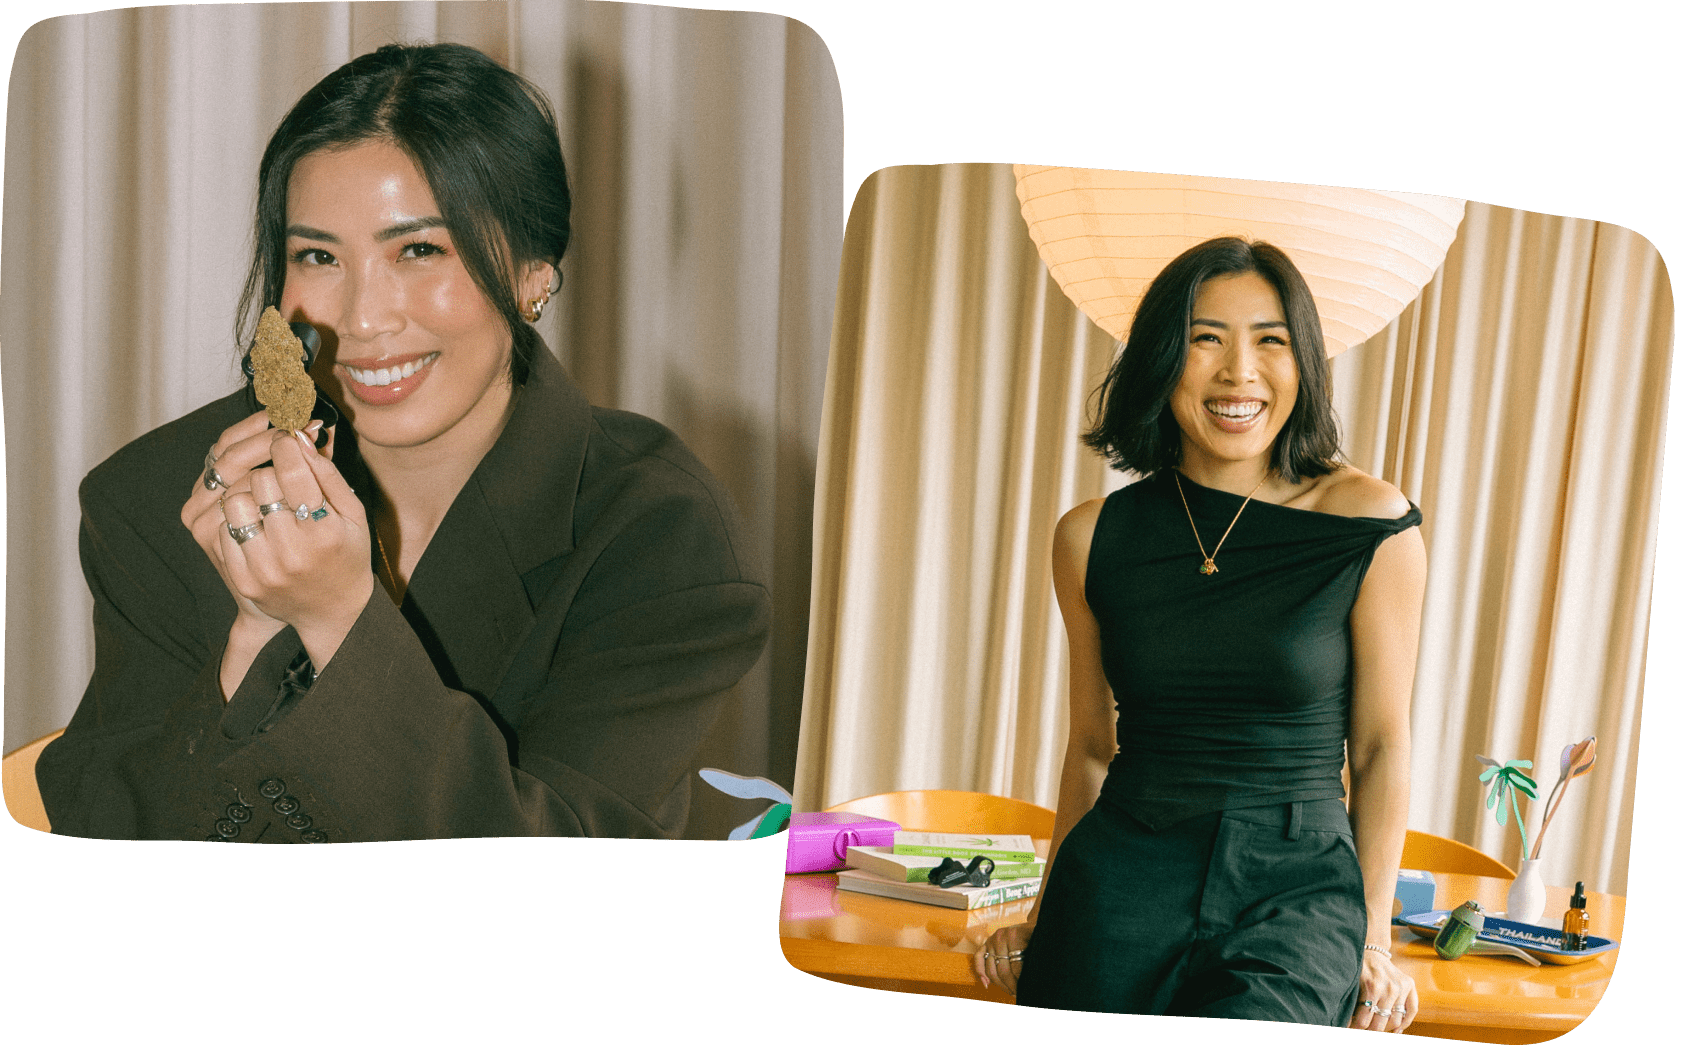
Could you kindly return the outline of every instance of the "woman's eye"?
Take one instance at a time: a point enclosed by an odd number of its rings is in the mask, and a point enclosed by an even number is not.
[[[1219,336],[1214,333],[1206,332],[1208,333],[1198,333],[1192,337],[1191,342],[1195,342],[1210,341],[1215,342],[1219,340]]]
[[[294,252],[291,256],[291,261],[296,264],[309,265],[329,265],[334,263],[334,258],[326,251],[316,248],[306,248]]]
[[[446,252],[442,246],[428,242],[414,242],[406,245],[400,253],[400,258],[408,258],[413,259],[441,255]]]

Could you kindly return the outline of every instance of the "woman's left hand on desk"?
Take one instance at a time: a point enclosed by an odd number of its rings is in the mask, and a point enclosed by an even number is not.
[[[1016,995],[1016,988],[1022,965],[1022,953],[1030,938],[1033,928],[1028,922],[1000,928],[992,933],[983,946],[972,958],[974,973],[986,989],[993,983],[1000,986],[1010,995]]]
[[[1364,949],[1358,1005],[1350,1022],[1350,1028],[1401,1032],[1412,1023],[1418,1011],[1418,998],[1415,980],[1392,962],[1391,958],[1371,949]]]

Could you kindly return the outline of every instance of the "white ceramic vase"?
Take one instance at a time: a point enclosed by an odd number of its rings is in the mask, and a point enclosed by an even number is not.
[[[1545,910],[1546,890],[1538,859],[1525,859],[1520,862],[1518,874],[1508,890],[1505,918],[1515,921],[1538,925]]]

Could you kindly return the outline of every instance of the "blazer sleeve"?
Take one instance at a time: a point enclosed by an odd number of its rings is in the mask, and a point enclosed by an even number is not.
[[[555,647],[553,664],[519,707],[524,720],[508,737],[475,698],[444,686],[412,629],[384,594],[377,591],[335,656],[300,703],[272,730],[235,753],[223,768],[231,783],[264,796],[283,787],[310,826],[337,840],[524,835],[677,837],[685,825],[694,752],[716,717],[718,695],[730,689],[755,662],[766,639],[769,606],[759,584],[701,584],[622,604],[599,620],[570,631]]]
[[[224,771],[244,790],[279,781],[331,840],[509,835],[678,836],[685,826],[695,751],[715,720],[720,700],[758,660],[770,631],[768,592],[739,560],[735,515],[717,494],[658,462],[626,468],[584,489],[576,543],[552,571],[489,704],[447,686],[411,624],[379,589],[308,693],[281,722],[234,755]]]
[[[119,466],[115,472],[95,471],[81,485],[80,559],[93,602],[95,669],[65,734],[47,746],[37,765],[38,784],[53,832],[96,837],[207,836],[218,814],[205,811],[219,785],[202,731],[208,718],[213,723],[223,707],[219,676],[222,642],[208,640],[204,629],[219,624],[226,630],[234,616],[233,601],[159,491]]]
[[[734,544],[735,519],[705,491],[653,489],[637,478],[592,518],[578,546],[563,558],[491,704],[447,686],[415,630],[378,589],[330,663],[313,679],[299,668],[303,650],[289,628],[270,641],[226,706],[217,681],[222,645],[177,644],[170,615],[191,606],[191,592],[154,590],[172,579],[146,548],[114,539],[97,509],[84,516],[84,565],[96,602],[96,672],[62,748],[40,773],[56,777],[48,814],[56,830],[100,836],[309,842],[512,835],[678,836],[685,826],[694,751],[714,721],[719,701],[757,661],[768,635],[770,609],[765,588],[742,569]],[[255,728],[227,723],[234,716],[263,718]]]

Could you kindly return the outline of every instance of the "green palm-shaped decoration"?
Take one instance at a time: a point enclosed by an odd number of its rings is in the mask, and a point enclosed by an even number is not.
[[[1528,839],[1522,810],[1517,801],[1518,790],[1528,799],[1537,799],[1537,786],[1534,780],[1521,770],[1532,767],[1532,760],[1509,760],[1502,764],[1491,758],[1477,755],[1479,761],[1487,767],[1478,777],[1488,791],[1487,808],[1494,809],[1497,822],[1502,827],[1507,823],[1507,814],[1514,814],[1521,833],[1523,856],[1527,857]]]

